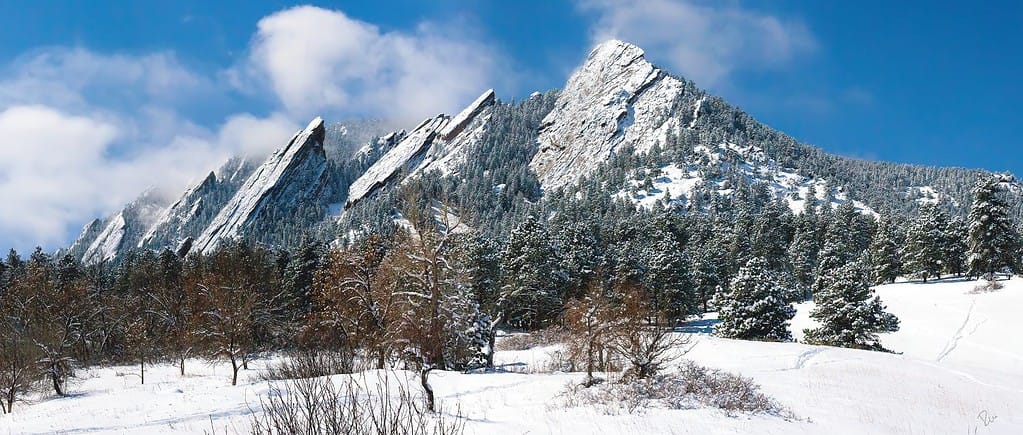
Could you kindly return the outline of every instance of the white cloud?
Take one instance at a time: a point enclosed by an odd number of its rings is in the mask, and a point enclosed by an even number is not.
[[[579,0],[577,4],[582,11],[596,14],[597,20],[590,28],[594,42],[615,38],[635,43],[645,49],[656,60],[667,62],[669,67],[702,86],[712,87],[726,80],[736,69],[769,68],[785,65],[799,55],[814,50],[815,44],[812,34],[802,23],[743,8],[734,2],[706,2],[687,0],[641,0],[625,2],[613,0]]]
[[[13,106],[0,111],[0,204],[4,205],[0,218],[0,240],[24,249],[36,244],[59,246],[67,242],[75,230],[93,217],[105,214],[124,205],[148,186],[166,186],[172,191],[178,191],[198,176],[216,167],[229,156],[249,153],[262,155],[283,143],[298,127],[280,115],[260,118],[245,114],[232,116],[215,132],[177,136],[165,145],[126,155],[112,153],[113,146],[126,138],[126,129],[105,120],[70,114],[51,107],[38,106]]]
[[[464,35],[452,35],[442,32],[442,27],[427,23],[419,25],[413,32],[383,31],[374,25],[351,18],[341,12],[309,6],[300,6],[275,13],[260,20],[247,63],[232,74],[238,82],[250,77],[265,80],[288,111],[306,118],[324,111],[354,115],[393,117],[408,121],[455,110],[491,86],[498,60],[491,50]]]

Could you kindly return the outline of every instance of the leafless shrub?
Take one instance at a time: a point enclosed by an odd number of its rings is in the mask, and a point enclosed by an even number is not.
[[[976,285],[973,290],[968,293],[975,294],[992,292],[1000,290],[1004,288],[1004,284],[1003,284],[996,279],[987,279],[981,284]]]
[[[635,413],[653,406],[675,409],[689,409],[707,407],[721,409],[729,415],[744,413],[776,415],[785,418],[795,418],[793,414],[773,399],[760,391],[760,387],[750,378],[700,366],[687,360],[677,373],[661,374],[646,378],[623,378],[622,382],[604,384],[589,388],[571,384],[562,395],[564,405],[569,407],[584,406],[594,406],[606,414]]]
[[[313,378],[343,374],[350,374],[354,372],[355,364],[355,355],[347,350],[301,350],[290,355],[279,362],[272,364],[260,374],[260,378],[265,381],[274,381]]]
[[[290,380],[283,383],[271,383],[270,393],[261,403],[263,412],[253,414],[251,433],[255,435],[272,434],[330,434],[419,435],[458,435],[464,432],[464,421],[459,415],[449,416],[442,412],[430,413],[423,406],[421,398],[410,390],[406,383],[391,380],[388,376],[382,376],[373,386],[364,378],[360,379],[344,376],[333,378],[322,377]]]
[[[732,412],[762,413],[788,417],[792,416],[791,412],[786,409],[770,397],[760,391],[760,386],[751,379],[743,376],[701,366],[691,361],[685,361],[680,368],[678,375],[667,378],[677,382],[668,388],[676,393],[666,396],[690,396],[696,399],[698,403]]]

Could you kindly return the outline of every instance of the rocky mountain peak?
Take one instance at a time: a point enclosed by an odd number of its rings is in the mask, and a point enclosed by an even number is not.
[[[246,228],[263,213],[285,213],[306,201],[313,203],[321,200],[323,191],[328,188],[325,171],[327,163],[323,146],[325,131],[323,119],[317,117],[303,130],[296,133],[288,144],[275,152],[251,175],[193,243],[193,248],[203,252],[208,252],[216,248],[222,241],[241,236]]]
[[[638,151],[646,151],[658,143],[663,143],[683,126],[684,113],[696,113],[702,93],[687,83],[673,77],[645,60],[643,50],[626,42],[611,40],[601,44],[591,51],[585,63],[573,73],[552,112],[545,116],[538,139],[539,149],[530,166],[537,174],[545,189],[557,188],[574,182],[582,175],[594,169],[626,145],[631,145]]]

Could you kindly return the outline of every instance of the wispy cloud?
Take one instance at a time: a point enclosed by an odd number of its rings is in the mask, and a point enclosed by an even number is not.
[[[612,0],[578,0],[577,5],[582,12],[594,14],[596,18],[591,27],[591,35],[594,42],[615,38],[632,42],[642,47],[655,58],[703,87],[713,87],[725,83],[734,72],[744,69],[776,68],[787,64],[800,55],[813,51],[816,47],[815,39],[809,29],[801,22],[745,8],[739,3],[727,1],[718,2],[686,0],[640,0],[627,2]]]

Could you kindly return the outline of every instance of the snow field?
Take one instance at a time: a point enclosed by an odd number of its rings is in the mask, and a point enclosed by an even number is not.
[[[717,409],[645,409],[637,413],[603,412],[594,408],[565,408],[559,398],[568,383],[581,381],[582,373],[546,373],[557,345],[497,353],[496,362],[507,372],[481,373],[434,372],[430,377],[443,411],[466,416],[466,433],[493,435],[533,433],[570,434],[867,434],[1023,434],[1023,340],[1017,339],[1023,320],[1016,312],[1023,304],[1023,280],[1014,279],[998,292],[971,294],[976,282],[949,279],[935,283],[900,283],[876,288],[889,310],[901,318],[902,330],[881,336],[885,346],[903,354],[891,354],[789,343],[739,341],[700,335],[686,357],[700,364],[753,378],[765,392],[796,414],[795,421],[773,416],[742,414],[732,417]],[[260,360],[241,373],[238,387],[230,387],[230,367],[189,360],[183,379],[174,366],[162,364],[147,368],[147,385],[138,385],[137,366],[84,369],[69,398],[36,397],[31,404],[17,404],[13,415],[0,416],[0,434],[43,433],[246,433],[251,411],[260,409],[260,398],[271,394],[267,383],[258,380],[258,371],[271,361]],[[792,328],[798,338],[803,328],[812,326],[808,303],[800,304]],[[407,372],[372,372],[362,375],[369,380],[386,375],[415,387],[417,381]]]

